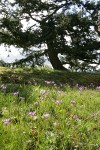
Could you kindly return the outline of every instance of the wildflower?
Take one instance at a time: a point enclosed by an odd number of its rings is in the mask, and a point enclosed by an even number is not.
[[[49,92],[45,90],[41,90],[40,93],[45,96],[45,98],[48,96]]]
[[[44,116],[43,117],[47,118],[51,115],[47,113],[46,113],[42,115]]]
[[[91,83],[90,86],[93,87],[95,86],[94,83]]]
[[[80,86],[82,87],[79,87],[79,91],[82,91],[84,88],[84,86]]]
[[[35,87],[37,84],[35,81],[34,83]]]
[[[92,115],[90,116],[95,117],[99,114],[99,112],[95,113],[90,114]]]
[[[32,82],[30,81],[28,81],[28,84],[32,84]]]
[[[54,122],[53,125],[56,126],[59,124],[56,122]]]
[[[38,102],[34,102],[34,104],[36,107],[39,103]]]
[[[63,91],[59,91],[58,89],[58,94],[63,94]]]
[[[72,115],[72,118],[77,121],[79,120],[78,116],[76,115]]]
[[[61,100],[57,100],[56,99],[55,104],[61,104],[63,102]]]
[[[33,84],[36,85],[37,85],[37,83],[34,79],[33,81]]]
[[[96,90],[100,90],[100,86],[98,86],[97,85]]]
[[[31,140],[27,140],[26,143],[31,143],[33,141]]]
[[[52,85],[53,84],[56,82],[52,81]]]
[[[62,87],[64,85],[60,83],[60,87]]]
[[[76,103],[73,99],[71,102],[72,105],[75,105]]]
[[[44,82],[48,85],[52,84],[52,82],[50,81],[46,81]]]
[[[10,117],[9,119],[3,120],[2,121],[5,125],[9,124],[11,121]]]
[[[18,95],[20,93],[18,91],[13,93],[14,95]]]
[[[56,82],[54,85],[55,86],[57,86]]]
[[[26,134],[25,130],[24,132],[23,130],[23,134]]]
[[[36,113],[34,110],[33,112],[29,112],[28,115],[33,117],[37,114]]]
[[[25,101],[25,97],[20,97],[18,98],[22,101]]]
[[[1,89],[4,90],[6,90],[6,86],[5,85],[1,85]]]
[[[46,90],[42,90],[41,89],[40,94],[45,94],[46,92]]]

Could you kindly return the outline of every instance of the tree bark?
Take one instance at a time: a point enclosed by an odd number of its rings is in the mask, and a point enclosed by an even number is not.
[[[49,59],[51,63],[53,68],[57,70],[67,70],[65,67],[64,68],[61,62],[58,57],[58,55],[54,52],[50,50],[48,50],[48,53]]]

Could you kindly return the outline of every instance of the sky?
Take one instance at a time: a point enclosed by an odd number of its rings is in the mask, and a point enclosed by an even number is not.
[[[1,59],[4,60],[6,62],[10,62],[8,63],[13,62],[14,62],[15,59],[21,59],[23,57],[17,49],[13,46],[10,47],[11,52],[6,51],[6,49],[3,45],[1,46],[0,47],[0,61]]]

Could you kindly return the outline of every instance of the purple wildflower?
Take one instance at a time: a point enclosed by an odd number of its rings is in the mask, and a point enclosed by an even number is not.
[[[61,100],[57,100],[56,99],[55,104],[61,104],[63,102]]]
[[[82,91],[84,88],[84,86],[80,86],[79,89],[79,91]]]
[[[79,119],[77,115],[72,115],[72,118],[76,121],[80,120]]]
[[[11,119],[5,119],[7,120],[2,120],[2,122],[6,125],[10,123],[11,121]]]
[[[33,112],[29,112],[28,115],[33,117],[37,114],[36,113],[34,110]]]
[[[96,90],[100,90],[100,86],[98,86],[97,85]]]
[[[91,83],[90,86],[93,87],[95,86],[94,83]]]
[[[46,90],[42,90],[41,89],[40,94],[45,94],[46,92]]]
[[[46,81],[44,82],[48,85],[52,84],[52,82],[50,81]]]
[[[95,113],[90,114],[92,115],[90,116],[95,117],[99,114],[99,112]]]
[[[19,94],[19,92],[15,92],[12,94],[17,95]]]
[[[6,86],[5,85],[1,85],[1,89],[4,90],[6,90]]]

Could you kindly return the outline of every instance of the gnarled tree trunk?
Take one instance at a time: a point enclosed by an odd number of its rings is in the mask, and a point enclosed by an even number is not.
[[[57,53],[54,52],[50,50],[48,50],[48,54],[50,62],[51,63],[53,68],[57,70],[67,70],[65,67],[64,68],[61,62],[58,57]]]

